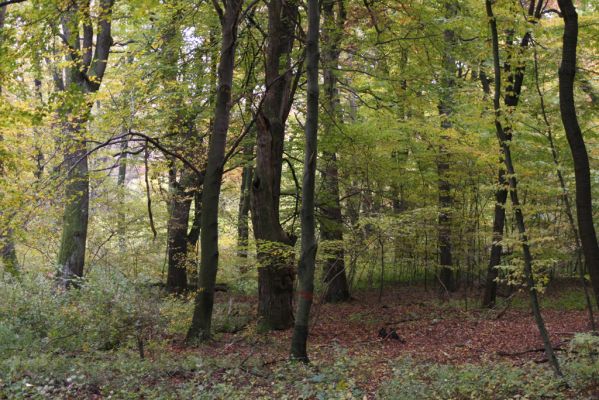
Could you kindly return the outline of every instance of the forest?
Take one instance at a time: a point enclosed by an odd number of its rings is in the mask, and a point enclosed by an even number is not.
[[[599,248],[595,220],[599,220],[599,0],[0,0],[0,399],[599,399]]]

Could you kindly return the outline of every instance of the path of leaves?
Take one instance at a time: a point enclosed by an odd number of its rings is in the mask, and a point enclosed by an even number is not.
[[[337,348],[345,348],[349,356],[368,362],[357,369],[355,379],[370,393],[374,393],[379,384],[392,374],[388,363],[395,358],[409,356],[416,360],[443,363],[477,363],[482,361],[499,359],[517,364],[522,364],[531,360],[543,363],[542,343],[530,311],[509,309],[497,320],[497,313],[475,307],[472,300],[467,304],[462,295],[456,295],[454,300],[442,302],[436,298],[436,294],[419,288],[402,288],[387,290],[380,303],[376,292],[357,293],[353,301],[341,304],[316,304],[313,309],[313,324],[310,331],[309,354],[313,364],[330,364]],[[291,330],[266,334],[247,333],[222,334],[215,341],[195,349],[178,350],[199,352],[205,356],[230,358],[238,362],[261,366],[267,371],[270,367],[287,359],[291,334]],[[545,309],[543,314],[554,345],[562,345],[575,333],[589,330],[585,311],[562,311],[554,309]],[[404,342],[379,338],[378,332],[382,327],[395,328]],[[228,294],[220,294],[218,301],[228,301]],[[248,301],[248,298],[239,298],[235,301]]]

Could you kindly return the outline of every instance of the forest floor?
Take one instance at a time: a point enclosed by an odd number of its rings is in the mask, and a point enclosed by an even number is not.
[[[357,360],[351,372],[356,384],[368,398],[374,397],[382,383],[389,380],[394,373],[389,361],[407,356],[418,363],[455,364],[472,364],[500,361],[520,366],[530,362],[546,363],[540,337],[524,293],[516,294],[511,301],[504,301],[494,310],[484,310],[478,307],[479,294],[470,291],[454,293],[449,300],[441,301],[434,292],[420,287],[388,287],[379,302],[378,290],[367,290],[356,292],[351,302],[337,304],[314,304],[308,348],[310,359],[314,365],[329,365],[338,355],[341,348],[350,359]],[[184,346],[181,338],[173,338],[173,351],[198,354],[203,357],[225,359],[227,364],[234,365],[255,384],[267,387],[273,378],[273,367],[288,360],[291,330],[275,332],[265,335],[249,332],[255,324],[250,322],[247,327],[236,332],[219,334],[212,342],[193,348]],[[563,284],[548,288],[547,294],[543,296],[543,314],[554,345],[558,351],[565,350],[568,342],[575,333],[589,331],[588,315],[572,298],[572,284]],[[252,298],[225,293],[218,293],[217,304],[256,303]],[[381,328],[396,331],[400,339],[381,338],[379,334]],[[210,380],[219,381],[218,369]],[[238,385],[244,385],[244,379],[239,376]]]

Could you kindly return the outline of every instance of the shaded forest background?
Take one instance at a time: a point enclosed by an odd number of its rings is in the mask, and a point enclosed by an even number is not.
[[[0,397],[179,398],[364,398],[502,398],[594,398],[599,377],[595,320],[599,303],[599,248],[596,237],[599,100],[599,9],[594,1],[442,0],[438,1],[306,0],[155,1],[151,0],[15,0],[0,2],[0,249],[2,268],[0,284]]]

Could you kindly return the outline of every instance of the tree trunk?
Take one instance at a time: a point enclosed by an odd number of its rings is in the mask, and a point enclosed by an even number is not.
[[[193,198],[193,193],[189,193],[191,186],[193,171],[183,170],[181,178],[177,182],[177,173],[174,164],[169,172],[169,186],[170,190],[169,213],[167,232],[168,260],[167,282],[166,284],[167,290],[177,293],[184,291],[187,287],[188,245],[188,228],[191,205]]]
[[[69,122],[63,131],[75,148],[66,150],[64,166],[67,172],[67,181],[65,187],[65,207],[63,217],[63,227],[60,250],[58,257],[58,264],[59,268],[57,277],[63,286],[70,287],[78,278],[82,278],[85,260],[89,207],[89,183],[87,150],[84,142],[79,141],[78,137],[81,133],[80,123],[75,122],[72,126]]]
[[[560,377],[562,376],[558,361],[555,355],[541,312],[535,285],[535,280],[532,268],[532,255],[530,250],[529,241],[517,189],[517,180],[511,154],[510,144],[512,139],[511,133],[507,136],[500,121],[501,115],[500,101],[501,95],[501,73],[499,53],[499,42],[496,21],[492,8],[492,0],[485,0],[487,14],[491,31],[494,72],[494,77],[495,91],[493,101],[495,116],[495,122],[496,134],[500,145],[503,150],[505,167],[508,177],[510,198],[514,209],[516,224],[518,229],[524,257],[524,273],[529,293],[533,314],[542,340],[544,345],[546,355],[556,375]]]
[[[489,262],[484,293],[482,303],[483,307],[494,308],[497,294],[497,285],[498,271],[497,267],[501,260],[502,244],[505,221],[505,208],[508,192],[504,166],[499,166],[497,188],[495,194],[495,202],[493,224],[491,252]],[[501,151],[500,162],[504,163],[503,149]]]
[[[253,168],[252,161],[249,161],[253,154],[253,143],[244,146],[243,153],[246,158],[247,165],[244,165],[242,171],[242,177],[240,189],[240,196],[238,208],[237,231],[238,235],[237,242],[237,256],[241,258],[248,258],[249,224],[250,198],[251,185],[253,173]]]
[[[596,330],[593,312],[593,307],[591,298],[584,275],[583,264],[581,258],[582,254],[582,246],[579,233],[573,215],[570,198],[566,184],[562,172],[557,149],[554,141],[553,132],[545,106],[544,96],[539,79],[537,53],[535,47],[534,58],[534,72],[535,82],[540,101],[541,112],[546,128],[546,136],[548,140],[560,187],[562,194],[562,199],[565,211],[573,238],[575,242],[577,258],[577,268],[580,280],[583,287],[591,329]]]
[[[1,259],[5,270],[14,275],[16,275],[18,271],[18,264],[13,234],[13,230],[10,225],[11,221],[1,209],[0,211],[0,216],[2,224],[0,224],[0,259]],[[5,6],[0,7],[0,33],[1,35],[6,15],[7,7]],[[4,174],[4,165],[0,159],[0,174]],[[2,86],[0,81],[0,95],[2,92]],[[2,136],[0,136],[0,141],[2,141]]]
[[[83,277],[89,210],[89,184],[87,146],[85,131],[92,104],[87,98],[87,94],[99,91],[106,68],[111,47],[113,43],[111,33],[112,11],[114,0],[99,0],[96,17],[98,30],[94,41],[93,26],[89,18],[83,18],[84,14],[91,13],[89,9],[74,10],[70,9],[61,16],[63,39],[68,46],[66,57],[67,65],[62,73],[63,77],[55,76],[55,82],[58,89],[68,93],[67,100],[60,111],[63,127],[62,132],[65,138],[64,153],[64,168],[67,180],[65,186],[65,206],[63,216],[63,228],[58,258],[57,280],[67,288],[72,285],[74,279]],[[80,28],[84,34],[80,41]]]
[[[348,300],[350,296],[345,267],[345,254],[343,244],[343,225],[339,189],[339,176],[335,149],[324,151],[322,156],[324,164],[323,187],[320,226],[321,240],[331,242],[333,249],[327,249],[324,269],[323,280],[325,292],[323,298],[325,302],[339,302]],[[324,18],[323,35],[323,47],[322,56],[326,118],[324,125],[324,135],[328,137],[334,136],[338,125],[342,123],[336,72],[339,62],[340,51],[339,46],[346,17],[343,1],[337,0],[325,0],[322,5]],[[336,3],[338,8],[336,17],[334,8]]]
[[[497,266],[500,265],[503,248],[502,243],[505,224],[505,208],[507,197],[507,188],[509,185],[506,179],[504,166],[500,166],[498,173],[498,186],[495,195],[497,202],[495,206],[493,229],[493,239],[486,280],[486,284],[482,304],[485,307],[494,307],[496,300],[497,285],[496,280],[498,273]],[[512,55],[508,52],[508,62],[505,63],[504,69],[509,74],[508,79],[508,84],[504,101],[505,106],[511,109],[515,109],[518,105],[523,84],[525,68],[525,64],[521,63],[512,70],[511,59]],[[528,9],[529,22],[541,18],[541,10],[542,0],[538,1],[535,8],[535,0],[531,0]],[[519,45],[520,54],[527,47],[531,39],[531,33],[527,32],[522,38]],[[486,76],[481,73],[481,79],[485,93],[490,95],[490,88]],[[502,128],[507,138],[511,141],[512,131],[512,127],[509,125]],[[512,47],[512,37],[513,33],[508,31],[507,47]],[[502,148],[500,145],[500,164],[505,164],[505,156]],[[501,88],[495,88],[496,91]]]
[[[266,80],[266,90],[261,108],[258,112],[257,121],[256,163],[253,177],[251,198],[252,224],[256,241],[259,265],[258,292],[258,310],[260,330],[287,329],[293,325],[293,310],[292,306],[294,273],[293,260],[293,246],[295,239],[286,233],[282,228],[279,217],[279,204],[285,125],[292,99],[292,89],[291,52],[293,45],[298,13],[297,2],[278,0],[271,0],[268,4],[269,27],[265,74]]]
[[[298,269],[298,287],[297,310],[291,346],[291,358],[308,362],[307,347],[310,309],[313,301],[315,261],[317,248],[315,233],[315,181],[317,157],[317,146],[319,95],[318,69],[319,55],[318,45],[319,33],[319,0],[308,0],[308,28],[306,48],[307,74],[308,85],[307,92],[307,111],[305,127],[305,147],[302,192],[301,227],[301,254]]]
[[[224,13],[215,1],[214,3],[220,18],[222,37],[220,57],[218,68],[218,82],[213,123],[213,128],[209,144],[207,165],[204,180],[202,201],[201,236],[201,256],[198,291],[196,296],[192,322],[187,335],[187,340],[205,340],[211,337],[211,322],[214,299],[214,293],[219,256],[218,239],[218,213],[220,193],[225,157],[225,148],[230,119],[231,97],[238,23],[243,0],[229,0],[225,5]]]
[[[583,136],[577,118],[574,97],[574,82],[576,70],[576,51],[578,36],[578,18],[576,10],[571,0],[557,0],[565,23],[563,38],[562,58],[559,70],[559,91],[561,118],[572,155],[574,164],[576,191],[576,201],[577,219],[586,266],[591,278],[591,282],[595,295],[596,302],[599,306],[599,247],[593,221],[591,182],[589,160]]]
[[[450,162],[450,156],[447,146],[449,136],[442,134],[437,161],[438,183],[438,203],[439,207],[438,228],[438,239],[440,274],[439,278],[443,291],[452,292],[456,290],[453,268],[451,241],[451,222],[452,206],[451,185],[449,176]],[[441,93],[438,107],[441,118],[441,129],[447,130],[452,128],[451,117],[453,113],[453,90],[455,90],[455,81],[456,67],[453,52],[456,43],[455,32],[451,29],[444,29],[444,41],[443,68],[441,84]],[[457,15],[458,5],[454,2],[445,3],[446,11],[446,18],[450,19]]]
[[[117,182],[118,196],[118,214],[117,227],[119,251],[123,256],[126,252],[126,227],[125,200],[126,184],[127,160],[128,140],[125,139],[121,146],[121,153],[119,161],[119,166]]]

